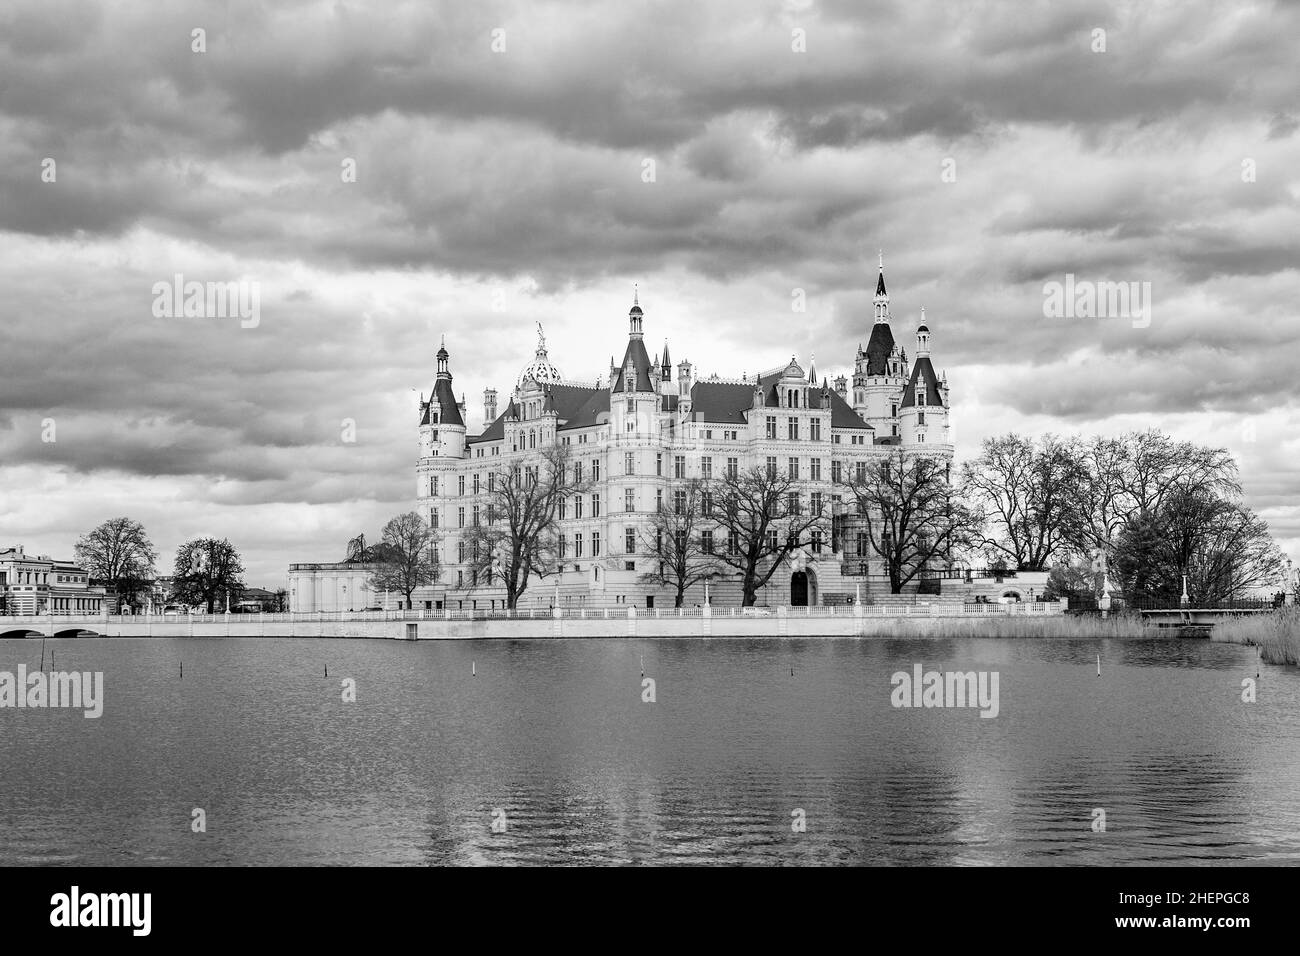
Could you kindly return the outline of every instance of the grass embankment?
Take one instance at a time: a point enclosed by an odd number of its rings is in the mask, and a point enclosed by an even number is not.
[[[1219,623],[1211,630],[1211,639],[1216,641],[1259,646],[1261,659],[1269,664],[1300,664],[1300,607],[1283,607],[1276,612],[1243,616]]]
[[[1009,616],[995,615],[961,618],[866,620],[864,633],[903,637],[972,638],[979,637],[1028,638],[1132,638],[1148,636],[1156,629],[1145,627],[1140,615],[1114,614],[1104,620],[1097,616]]]

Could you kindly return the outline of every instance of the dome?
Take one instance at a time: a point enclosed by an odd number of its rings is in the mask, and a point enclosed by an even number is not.
[[[560,382],[562,377],[559,371],[549,361],[542,326],[538,322],[538,342],[534,359],[521,371],[517,383],[517,387],[522,387],[526,382],[531,381],[543,386]]]
[[[521,372],[517,384],[522,387],[526,382],[531,381],[543,386],[560,382],[562,378],[561,374],[548,360],[544,352],[538,354]]]
[[[918,333],[928,333],[930,331],[926,325],[920,325],[917,330]]]

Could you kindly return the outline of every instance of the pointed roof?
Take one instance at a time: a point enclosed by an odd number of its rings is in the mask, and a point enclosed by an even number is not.
[[[873,325],[870,338],[866,350],[868,375],[883,375],[887,373],[887,366],[888,360],[895,347],[895,343],[890,325],[886,322],[880,322]]]
[[[648,392],[654,391],[650,377],[651,361],[645,347],[643,339],[639,337],[630,338],[623,359],[616,370],[611,389],[614,393],[625,391],[624,373],[630,362],[635,373],[633,391]]]
[[[815,365],[815,360],[812,354],[810,352],[810,362],[808,374],[808,381],[815,386],[817,382],[817,377]]]
[[[875,296],[883,296],[887,295],[883,274],[883,265],[878,275],[878,279]]]
[[[665,341],[662,358],[662,366],[665,368],[671,368],[671,362],[668,344],[666,340]]]
[[[935,372],[928,356],[920,356],[916,360],[910,380],[904,390],[900,408],[910,407],[916,404],[915,399],[917,382],[924,377],[927,400],[927,406],[942,406],[943,399]]]

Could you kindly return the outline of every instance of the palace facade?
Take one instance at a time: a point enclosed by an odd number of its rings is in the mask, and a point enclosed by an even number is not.
[[[551,362],[541,328],[534,358],[522,369],[502,409],[495,388],[483,392],[483,428],[471,432],[465,402],[455,397],[449,352],[444,345],[438,350],[436,379],[430,397],[419,402],[418,508],[438,533],[443,577],[437,585],[415,592],[415,607],[464,609],[504,607],[504,588],[474,578],[465,539],[467,530],[486,518],[491,474],[536,462],[543,448],[560,441],[590,483],[590,491],[567,503],[560,522],[562,573],[531,581],[519,607],[586,606],[672,607],[673,591],[641,580],[654,559],[643,549],[644,531],[679,482],[767,464],[791,476],[808,505],[824,507],[829,516],[827,534],[792,554],[759,594],[758,604],[819,604],[866,596],[858,587],[881,571],[837,485],[841,476],[899,448],[951,460],[948,378],[936,374],[930,355],[930,332],[922,313],[911,358],[895,338],[881,260],[867,345],[854,355],[852,378],[819,379],[811,361],[806,369],[793,359],[755,376],[698,378],[690,361],[672,364],[667,343],[653,358],[645,345],[644,312],[634,294],[622,360],[610,366],[608,378],[584,382],[565,379]],[[740,576],[726,568],[710,587],[712,604],[740,604]],[[704,602],[704,588],[688,591],[687,606]]]

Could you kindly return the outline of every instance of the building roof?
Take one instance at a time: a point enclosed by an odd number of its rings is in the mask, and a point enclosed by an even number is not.
[[[928,356],[921,356],[916,359],[911,378],[904,391],[900,407],[912,407],[915,403],[916,382],[924,375],[927,396],[927,405],[936,406],[942,406],[942,395],[939,384],[932,365]]]
[[[728,424],[743,424],[746,420],[744,413],[753,407],[754,384],[710,381],[704,380],[694,384],[691,391],[692,408],[704,421]],[[869,425],[860,418],[838,393],[830,391],[824,400],[822,390],[813,388],[808,391],[810,408],[824,408],[823,401],[829,401],[832,428],[855,429],[869,429]],[[759,377],[759,384],[763,391],[763,407],[780,407],[778,386],[785,369]]]
[[[642,339],[638,337],[630,338],[623,360],[616,369],[613,381],[612,392],[624,392],[624,370],[627,366],[630,358],[636,373],[634,390],[639,392],[654,391],[650,376],[651,362]]]
[[[883,275],[883,268],[880,269],[878,276],[878,281],[876,291],[876,296],[882,296],[887,295]]]
[[[433,397],[441,406],[441,417],[438,424],[464,427],[464,421],[454,394],[450,378],[439,377],[435,384]]]
[[[890,325],[886,322],[879,322],[873,325],[870,338],[866,350],[867,360],[867,375],[881,375],[886,374],[888,360],[895,347],[895,343]]]
[[[609,411],[610,392],[602,386],[583,386],[564,384],[551,384],[548,389],[545,407],[546,412],[554,411],[559,421],[558,430],[589,427],[598,423],[598,416]],[[518,417],[518,411],[512,399],[504,412],[478,435],[468,438],[469,443],[475,443],[502,440],[504,436],[504,423],[508,417]]]

